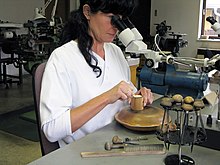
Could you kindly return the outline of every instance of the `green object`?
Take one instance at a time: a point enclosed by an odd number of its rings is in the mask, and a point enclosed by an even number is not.
[[[30,107],[25,107],[21,109],[16,110],[12,112],[0,115],[0,130],[23,138],[31,141],[38,142],[39,140],[38,130],[36,122],[34,110],[34,106],[28,106]]]
[[[24,120],[29,121],[33,123],[37,124],[36,118],[35,111],[29,111],[31,112],[27,112],[20,115],[19,117]]]

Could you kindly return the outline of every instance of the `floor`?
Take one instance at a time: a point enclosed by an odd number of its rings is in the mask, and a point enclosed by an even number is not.
[[[23,165],[28,163],[41,157],[41,154],[39,141],[34,141],[9,133],[5,131],[0,130],[0,164],[3,165]],[[17,84],[13,84],[7,89],[6,90],[5,85],[1,84],[0,85],[0,117],[3,116],[9,116],[17,113],[15,112],[22,109],[24,109],[22,108],[33,106],[32,83],[31,75],[24,75],[22,84],[18,86]],[[10,122],[15,122],[14,120]],[[33,124],[34,123],[30,123],[30,125]]]

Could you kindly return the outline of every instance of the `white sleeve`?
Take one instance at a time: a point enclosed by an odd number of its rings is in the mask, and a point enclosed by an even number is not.
[[[71,134],[70,130],[68,129],[71,127],[70,122],[70,111],[66,111],[68,112],[62,114],[62,115],[55,119],[49,122],[42,125],[42,129],[45,134],[45,135],[50,142],[55,142]]]
[[[42,82],[40,102],[41,127],[49,141],[57,141],[64,138],[68,135],[72,134],[71,130],[70,111],[72,104],[71,85],[67,82],[69,82],[69,77],[64,65],[59,57],[60,54],[56,56],[54,51],[49,60],[48,60],[43,77]]]

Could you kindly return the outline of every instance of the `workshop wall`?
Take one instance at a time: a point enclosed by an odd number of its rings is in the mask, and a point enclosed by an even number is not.
[[[13,23],[26,23],[28,20],[32,20],[34,17],[35,12],[35,8],[41,8],[43,5],[44,0],[0,0],[0,21],[8,22]],[[15,69],[12,64],[7,67],[8,69],[9,74],[16,75],[18,75],[18,69]],[[8,56],[1,52],[2,54],[2,58],[4,58]],[[18,33],[23,33],[23,30],[18,30],[17,29]]]
[[[79,4],[79,0],[70,0],[70,11],[75,10],[77,7],[78,9]]]
[[[201,47],[210,48],[215,48],[220,49],[219,42],[211,41],[202,41],[198,39],[198,33],[200,12],[201,4],[202,0],[152,0],[151,5],[151,26],[150,31],[151,35],[155,35],[155,23],[160,23],[165,20],[167,21],[167,25],[173,26],[172,27],[172,31],[186,34],[188,35],[183,38],[187,39],[189,43],[187,47],[180,50],[180,52],[181,56],[194,57],[197,55],[197,49]]]
[[[22,23],[27,23],[28,20],[33,20],[33,19],[35,15],[35,8],[42,8],[44,5],[45,0],[0,0],[0,21],[14,23],[19,23],[24,24]],[[8,75],[9,74],[14,75],[18,75],[18,69],[16,68],[12,65],[8,65],[7,68]],[[70,10],[73,10],[78,7],[79,3],[79,0],[70,0]],[[17,34],[26,33],[27,33],[27,29],[17,29],[16,32]],[[1,57],[4,58],[6,58],[10,55],[4,54],[2,51],[1,53]],[[22,73],[27,74],[27,73],[24,69]]]
[[[5,21],[20,23],[23,23],[28,22],[26,21],[34,18],[34,9],[37,8],[41,8],[43,5],[44,0],[0,0],[0,20]]]

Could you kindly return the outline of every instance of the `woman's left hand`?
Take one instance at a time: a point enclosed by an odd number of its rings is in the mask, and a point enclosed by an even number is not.
[[[141,95],[142,95],[144,102],[144,106],[149,105],[147,104],[152,104],[153,100],[154,100],[153,95],[150,89],[146,88],[147,87],[142,87],[139,91],[134,94]]]

